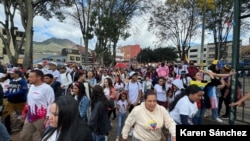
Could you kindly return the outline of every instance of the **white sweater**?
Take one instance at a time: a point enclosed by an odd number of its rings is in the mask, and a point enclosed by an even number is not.
[[[164,125],[170,132],[172,136],[176,136],[176,125],[174,121],[170,116],[166,109],[163,107],[157,104],[153,112],[150,112],[150,111],[146,109],[145,104],[144,102],[137,106],[136,106],[128,116],[125,122],[125,124],[122,131],[122,135],[123,139],[127,139],[130,129],[134,124],[134,127],[133,136],[139,140],[144,141],[160,141],[161,137],[161,130]]]

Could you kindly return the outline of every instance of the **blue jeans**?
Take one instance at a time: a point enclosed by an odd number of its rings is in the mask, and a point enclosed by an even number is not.
[[[10,141],[10,137],[5,126],[0,122],[0,140],[5,141]]]
[[[196,125],[201,125],[202,123],[202,121],[206,111],[206,108],[200,108],[202,109],[198,109],[198,111],[194,117],[193,119],[193,123]]]
[[[219,117],[218,112],[218,108],[213,108],[215,109],[211,109],[212,115],[212,119],[214,120]]]
[[[92,133],[93,139],[93,141],[105,141],[105,135],[97,135],[94,133]]]
[[[118,124],[116,136],[120,136],[121,135],[121,131],[125,122],[125,121],[127,117],[127,113],[119,113],[118,116]]]

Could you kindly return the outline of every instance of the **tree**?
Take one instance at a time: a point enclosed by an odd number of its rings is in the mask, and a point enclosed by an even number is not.
[[[212,31],[213,32],[215,47],[215,59],[220,59],[224,56],[225,58],[227,54],[222,55],[224,54],[221,52],[225,52],[226,54],[226,44],[228,40],[228,36],[234,24],[232,18],[233,20],[233,0],[215,0],[213,4],[215,5],[211,8],[208,7],[206,13],[206,28]]]
[[[226,58],[227,56],[227,48],[228,38],[232,30],[233,26],[235,26],[235,24],[233,20],[233,12],[234,14],[233,7],[233,0],[218,0],[210,1],[212,0],[207,0],[206,21],[206,28],[212,31],[215,45],[215,54],[214,58],[217,59]],[[241,12],[245,13],[249,12],[249,8],[250,2],[246,0],[241,0],[242,5]],[[249,25],[250,25],[249,22],[242,20],[241,25],[244,29],[242,33],[247,31],[246,30]],[[198,3],[200,3],[204,0],[198,0]]]
[[[148,63],[153,57],[153,50],[148,47],[149,48],[142,49],[141,51],[137,56],[137,61],[143,63]]]
[[[63,15],[63,11],[62,9],[66,7],[71,6],[71,0],[24,0],[26,1],[20,0],[16,0],[16,4],[17,2],[19,9],[23,28],[24,26],[25,32],[25,39],[26,37],[25,44],[25,48],[23,65],[25,68],[32,67],[33,61],[33,21],[34,17],[38,15],[42,16],[48,20],[54,16],[58,18],[61,21],[65,19],[65,16]]]
[[[154,2],[152,3],[148,3],[154,8],[150,10],[151,16],[149,22],[149,31],[154,32],[152,33],[156,34],[160,41],[171,41],[176,47],[177,45],[178,54],[182,61],[183,60],[184,60],[187,53],[190,48],[190,43],[191,45],[192,40],[197,34],[197,28],[199,27],[199,23],[200,19],[197,13],[197,5],[194,0],[187,1],[173,0],[167,0],[166,3],[158,3]]]
[[[176,61],[176,60],[178,57],[177,53],[178,55],[178,53],[176,49],[177,48],[171,47],[161,47],[159,48],[158,48],[153,51],[153,55],[155,56],[155,61],[159,62],[164,61]]]
[[[18,32],[14,22],[14,18],[16,14],[17,6],[18,6],[16,2],[15,4],[15,0],[2,0],[1,2],[3,3],[5,16],[5,22],[1,21],[0,22],[3,28],[3,33],[5,33],[5,35],[0,33],[0,37],[3,43],[8,57],[11,64],[16,65],[19,57],[19,51],[20,53],[24,43],[25,34],[21,34],[22,36],[20,40],[17,40],[17,36],[16,33]],[[12,52],[11,45],[13,46],[13,50]]]
[[[128,29],[130,26],[129,21],[130,23],[130,19],[134,16],[136,10],[139,10],[140,8],[139,3],[140,5],[140,0],[133,0],[127,1],[113,0],[111,4],[110,18],[111,24],[107,27],[110,32],[108,32],[109,34],[108,33],[111,42],[114,44],[112,44],[113,54],[113,59],[112,64],[115,65],[116,53],[116,48],[118,41],[120,38],[124,39],[124,40],[130,36],[126,29]]]
[[[176,60],[178,57],[177,53],[176,48],[172,47],[161,47],[153,50],[148,47],[149,48],[142,49],[142,50],[137,56],[137,61],[143,63],[153,62],[170,61],[176,61]]]
[[[94,34],[93,31],[93,27],[95,23],[93,15],[94,15],[92,8],[93,9],[94,9],[94,5],[95,1],[91,0],[73,0],[73,5],[74,10],[73,13],[68,13],[73,20],[77,25],[79,25],[83,38],[84,42],[85,50],[84,60],[86,67],[88,64],[88,54],[89,44],[89,40],[93,38]]]
[[[129,37],[130,35],[127,31],[126,29],[128,29],[130,25],[130,20],[135,13],[135,12],[139,7],[139,2],[142,0],[132,0],[128,1],[114,0],[104,0],[102,1],[98,0],[96,4],[97,6],[95,13],[96,13],[96,19],[95,34],[97,38],[96,50],[99,55],[100,58],[102,58],[102,52],[107,49],[110,51],[112,50],[113,57],[112,62],[113,66],[115,64],[116,52],[117,43],[120,38],[125,39]]]

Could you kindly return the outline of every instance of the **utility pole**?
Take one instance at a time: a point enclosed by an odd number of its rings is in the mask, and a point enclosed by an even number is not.
[[[232,68],[237,72],[239,57],[240,38],[240,1],[238,0],[234,0],[234,20],[235,24],[233,26],[233,35],[232,58]],[[236,73],[233,77],[232,75],[231,84],[231,90],[230,99],[230,103],[235,101],[236,97],[237,85],[237,75]],[[232,125],[234,124],[234,122],[236,115],[236,107],[230,107],[229,124]]]
[[[206,8],[206,0],[203,0],[202,16],[202,34],[201,43],[200,58],[200,65],[202,68],[204,64],[203,63],[203,57],[204,55],[203,56],[204,52],[204,42],[205,30],[205,26],[206,22],[205,24],[206,16],[205,18]]]

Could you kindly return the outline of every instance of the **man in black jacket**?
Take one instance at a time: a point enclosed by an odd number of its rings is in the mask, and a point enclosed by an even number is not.
[[[51,74],[45,74],[43,80],[44,78],[44,82],[51,86],[53,88],[55,96],[55,98],[57,98],[62,95],[63,88],[62,90],[60,82],[56,81],[53,82],[53,75]]]

